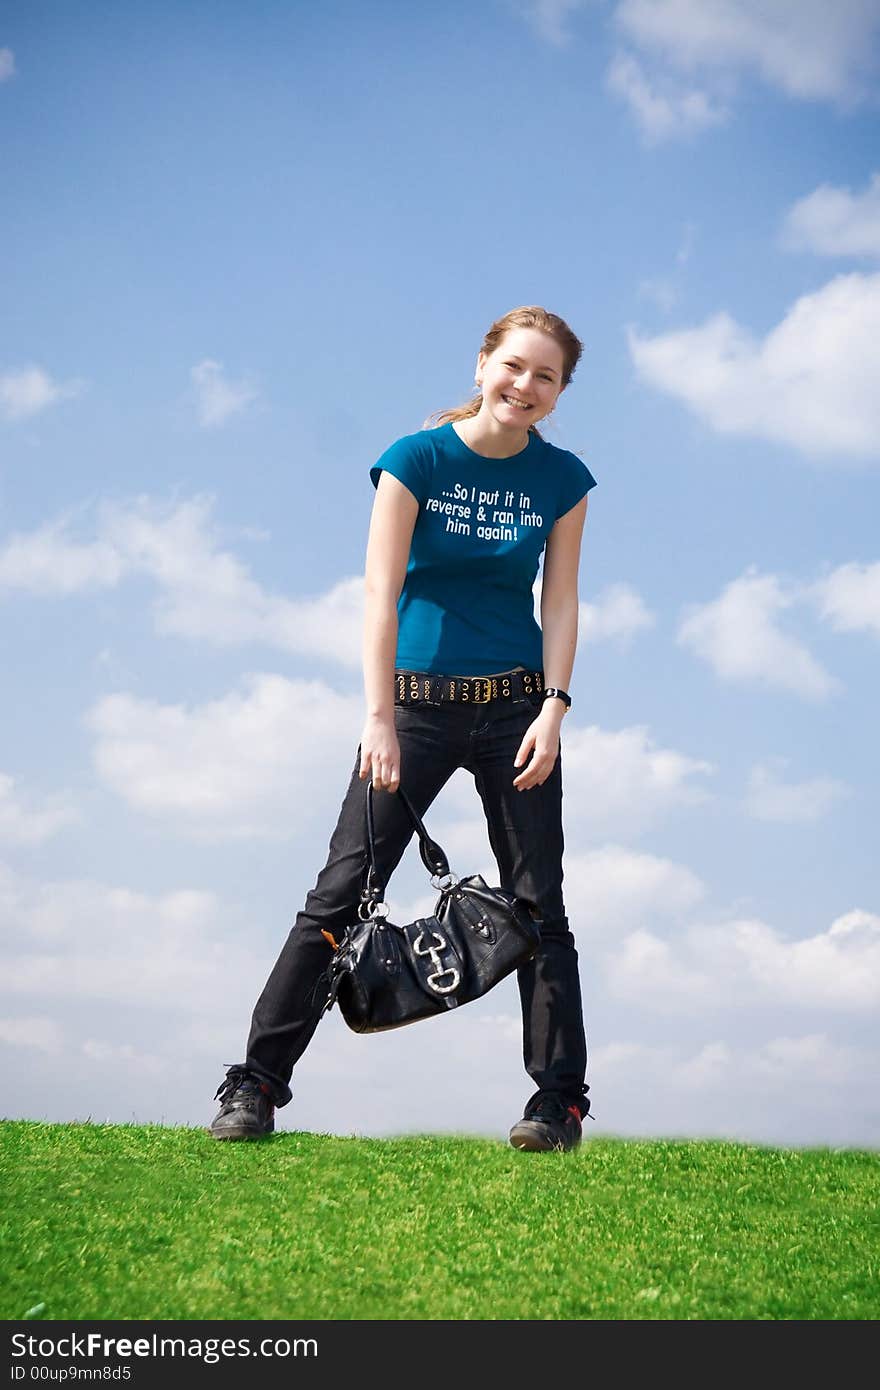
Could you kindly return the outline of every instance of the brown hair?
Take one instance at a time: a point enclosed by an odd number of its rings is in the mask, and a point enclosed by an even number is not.
[[[562,388],[568,385],[585,347],[563,319],[541,307],[532,305],[516,307],[494,322],[486,334],[480,349],[488,356],[499,347],[505,335],[511,328],[537,328],[555,340],[563,353]],[[482,404],[482,392],[478,389],[477,394],[469,401],[459,406],[433,413],[425,422],[423,428],[429,428],[472,417],[478,414]],[[529,425],[529,432],[542,437],[536,425]]]

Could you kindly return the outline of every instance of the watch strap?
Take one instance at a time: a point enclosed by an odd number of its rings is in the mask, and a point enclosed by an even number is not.
[[[566,709],[570,708],[572,703],[570,695],[565,691],[556,687],[545,687],[544,695],[544,699],[555,698],[561,699],[565,705]]]

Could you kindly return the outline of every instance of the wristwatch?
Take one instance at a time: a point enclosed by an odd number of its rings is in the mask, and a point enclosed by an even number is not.
[[[569,710],[572,702],[569,694],[565,691],[556,687],[546,687],[544,693],[544,699],[555,698],[562,700],[565,706],[565,713]]]

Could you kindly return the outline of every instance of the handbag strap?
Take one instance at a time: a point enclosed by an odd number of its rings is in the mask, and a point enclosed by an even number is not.
[[[448,859],[443,849],[428,834],[420,818],[402,788],[398,787],[396,793],[408,816],[418,837],[421,860],[432,876],[444,876],[450,873]],[[372,781],[368,782],[366,800],[366,817],[368,856],[368,864],[365,877],[363,899],[364,903],[377,903],[383,900],[386,886],[378,870],[376,853]]]

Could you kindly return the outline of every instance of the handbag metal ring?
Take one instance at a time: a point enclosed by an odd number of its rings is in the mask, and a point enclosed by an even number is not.
[[[445,892],[456,886],[461,880],[451,872],[445,875],[433,874],[430,879],[431,885],[439,891]]]
[[[388,904],[383,901],[376,903],[367,903],[361,902],[358,907],[358,916],[361,921],[366,922],[378,918],[385,918],[389,916],[390,909]]]

